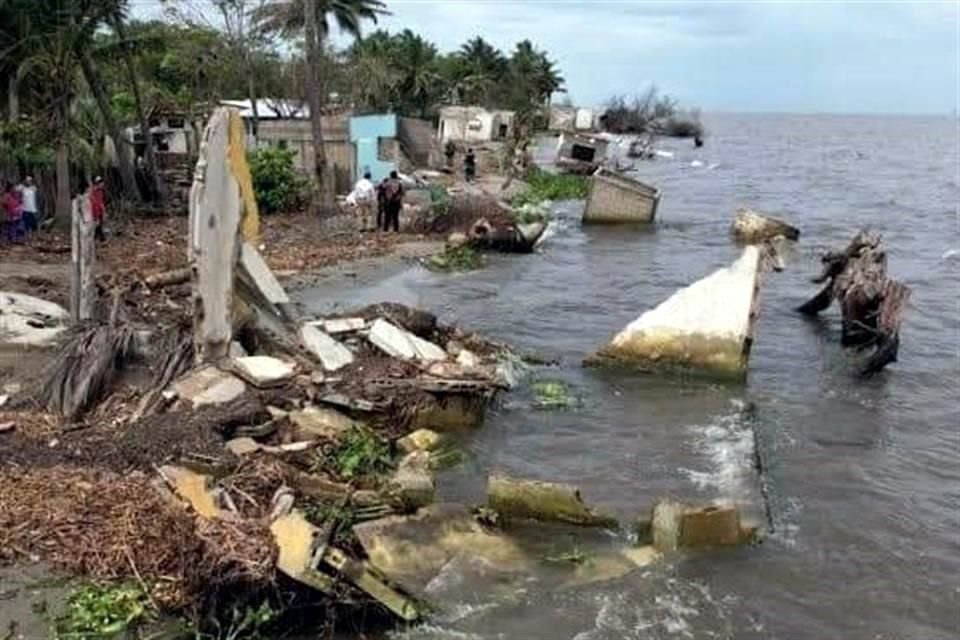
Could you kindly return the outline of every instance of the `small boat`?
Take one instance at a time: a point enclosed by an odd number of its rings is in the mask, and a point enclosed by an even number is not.
[[[654,220],[661,196],[661,191],[657,188],[608,169],[600,168],[591,176],[589,193],[586,202],[582,219],[582,223],[648,223]]]

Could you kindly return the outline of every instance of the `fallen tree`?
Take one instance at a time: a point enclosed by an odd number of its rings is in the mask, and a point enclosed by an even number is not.
[[[859,232],[844,250],[827,252],[822,258],[823,270],[813,283],[827,283],[822,290],[796,310],[811,317],[826,309],[835,299],[840,304],[842,318],[841,345],[862,350],[874,347],[874,351],[860,367],[860,375],[869,376],[880,371],[888,364],[897,361],[899,342],[899,331],[905,304],[909,298],[910,288],[887,276],[887,257],[882,245],[882,235],[865,231]]]

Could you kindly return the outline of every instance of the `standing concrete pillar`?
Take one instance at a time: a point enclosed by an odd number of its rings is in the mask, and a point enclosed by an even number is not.
[[[94,276],[96,259],[96,250],[94,234],[95,228],[90,205],[89,193],[84,193],[73,200],[72,209],[71,238],[72,242],[71,261],[71,299],[70,310],[72,323],[80,322],[94,318],[97,295]]]

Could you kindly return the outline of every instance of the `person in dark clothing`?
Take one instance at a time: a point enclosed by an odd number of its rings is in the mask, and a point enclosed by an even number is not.
[[[698,135],[694,137],[694,142],[695,148],[699,148],[703,146],[704,142],[702,138]]]
[[[389,178],[385,178],[376,186],[377,203],[376,230],[385,229],[386,209],[386,205],[385,186]]]
[[[391,171],[390,176],[382,186],[385,212],[383,230],[389,232],[391,225],[394,232],[399,232],[399,216],[402,209],[403,194],[404,194],[403,186],[396,171]]]
[[[473,149],[469,148],[464,158],[464,166],[465,178],[468,182],[472,182],[476,176],[476,158]]]

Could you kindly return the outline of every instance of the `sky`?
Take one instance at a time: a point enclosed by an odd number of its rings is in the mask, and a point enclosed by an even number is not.
[[[381,18],[379,26],[395,32],[407,27],[434,42],[443,51],[453,50],[478,34],[508,53],[518,40],[529,39],[556,60],[573,103],[596,107],[614,95],[633,95],[652,83],[685,105],[716,111],[883,113],[956,113],[960,96],[960,0],[933,2],[801,2],[650,2],[635,0],[386,0],[391,15]]]

